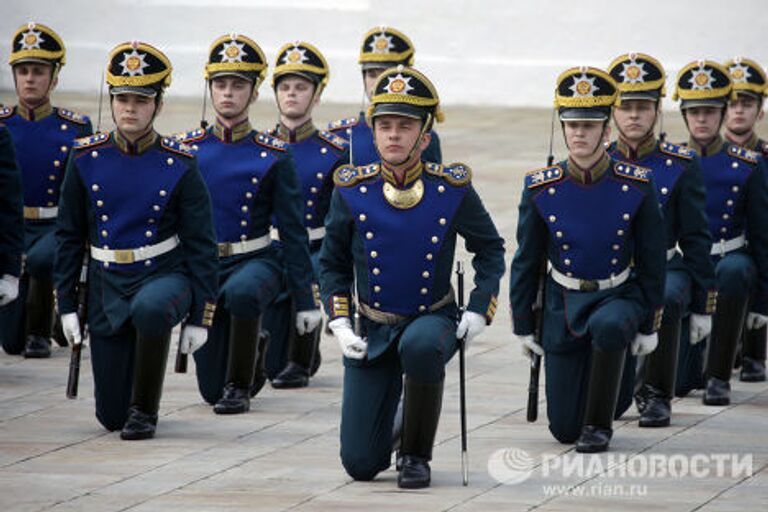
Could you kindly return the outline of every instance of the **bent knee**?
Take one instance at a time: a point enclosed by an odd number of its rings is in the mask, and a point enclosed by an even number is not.
[[[374,479],[378,473],[386,469],[389,465],[388,461],[384,465],[381,460],[376,460],[370,457],[360,456],[351,456],[342,454],[341,458],[343,467],[350,477],[357,481],[370,481]]]
[[[561,443],[568,444],[574,444],[581,434],[581,426],[574,423],[560,424],[550,421],[549,429],[555,439]]]

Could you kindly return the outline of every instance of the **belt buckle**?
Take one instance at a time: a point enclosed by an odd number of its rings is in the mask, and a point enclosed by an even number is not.
[[[133,250],[115,250],[114,253],[115,258],[115,262],[119,264],[130,264],[135,262],[135,259]]]
[[[580,280],[579,285],[579,290],[583,292],[593,292],[599,290],[599,283],[595,280]]]
[[[227,257],[231,255],[232,253],[232,245],[229,243],[222,243],[218,245],[218,256],[221,257]]]

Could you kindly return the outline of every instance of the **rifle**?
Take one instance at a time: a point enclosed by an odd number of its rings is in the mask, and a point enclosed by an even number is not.
[[[538,413],[539,382],[541,362],[541,356],[532,352],[528,391],[527,414],[527,422],[533,422],[537,421]],[[534,307],[535,326],[534,337],[534,342],[541,346],[542,344],[542,334],[545,304],[544,299],[546,283],[546,262],[544,262],[539,273],[539,281],[536,301]]]
[[[89,262],[88,249],[86,246],[86,251],[84,256],[77,288],[77,317],[79,322],[81,333],[81,342],[73,344],[70,357],[69,372],[66,393],[67,398],[72,399],[76,399],[78,392],[80,367],[81,359],[82,345],[85,339],[87,333],[86,324],[87,320],[88,284],[87,282]]]
[[[459,364],[460,404],[461,444],[461,454],[462,480],[463,486],[468,486],[468,466],[467,443],[466,414],[466,390],[465,385],[466,377],[465,354],[465,348],[466,336],[458,340],[459,354]],[[458,304],[461,315],[465,311],[464,298],[464,271],[462,262],[458,261],[456,267],[458,294]]]

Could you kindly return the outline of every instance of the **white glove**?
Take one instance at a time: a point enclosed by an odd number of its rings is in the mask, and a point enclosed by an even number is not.
[[[768,316],[753,312],[749,312],[747,318],[746,325],[748,329],[753,330],[759,329],[768,324]]]
[[[318,309],[312,309],[314,310],[299,311],[296,315],[296,329],[298,334],[301,335],[314,331],[320,323],[322,319],[322,312]]]
[[[484,316],[471,311],[465,311],[462,316],[456,331],[456,337],[459,339],[464,339],[466,335],[466,345],[468,346],[470,342],[484,330],[486,326],[486,320]]]
[[[68,313],[61,316],[62,331],[66,339],[71,345],[80,344],[82,343],[82,338],[79,320],[76,313]]]
[[[192,354],[206,343],[208,336],[208,329],[194,325],[185,325],[181,334],[180,347],[180,351],[185,354]]]
[[[690,327],[690,344],[695,345],[710,334],[712,329],[712,319],[711,315],[705,315],[695,314],[691,313],[689,321]]]
[[[338,341],[344,356],[351,359],[356,359],[360,360],[365,358],[367,354],[367,344],[365,340],[356,335],[352,329],[350,320],[346,317],[340,317],[328,323],[328,326],[331,330]]]
[[[543,348],[539,344],[535,342],[533,333],[528,335],[517,335],[516,337],[520,340],[521,344],[521,351],[524,356],[532,361],[534,354],[542,357],[544,356],[544,352]]]
[[[0,306],[4,306],[14,301],[18,296],[19,278],[5,273],[0,280]]]
[[[638,333],[631,346],[631,351],[632,355],[641,356],[649,354],[654,351],[658,344],[658,334],[654,333],[649,335]]]

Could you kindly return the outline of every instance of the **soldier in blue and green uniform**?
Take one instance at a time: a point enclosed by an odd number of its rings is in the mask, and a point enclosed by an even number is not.
[[[24,232],[21,178],[11,135],[6,127],[0,122],[0,307],[7,306],[15,301],[18,297],[22,255],[24,248]]]
[[[716,296],[715,270],[709,255],[712,244],[705,211],[706,199],[698,157],[692,150],[658,140],[654,132],[660,113],[660,102],[665,93],[665,73],[661,64],[651,56],[640,53],[630,53],[617,58],[609,65],[608,72],[618,85],[620,102],[613,112],[613,120],[618,132],[617,140],[610,146],[609,153],[613,158],[652,170],[654,183],[664,218],[667,258],[664,312],[658,335],[659,343],[657,349],[646,357],[637,378],[637,391],[635,395],[640,413],[639,426],[644,427],[662,427],[670,424],[671,400],[674,395],[678,353],[683,321],[690,323],[690,342],[697,343],[711,332],[711,316],[714,311]],[[635,358],[630,358],[624,370],[624,381],[627,392],[625,401],[620,395],[617,417],[625,411],[631,402],[635,371]]]
[[[544,356],[549,429],[559,442],[575,443],[578,452],[599,452],[608,449],[627,346],[636,355],[648,354],[656,347],[664,295],[666,237],[658,236],[662,218],[650,169],[613,159],[603,147],[608,138],[610,114],[617,99],[617,85],[608,73],[595,68],[580,67],[567,70],[557,78],[555,101],[569,154],[568,159],[555,165],[527,173],[520,205],[517,232],[518,248],[511,265],[510,290],[514,334],[521,338],[524,354],[531,357],[533,352]],[[545,279],[541,346],[534,341],[534,305],[541,279]]]
[[[718,297],[708,344],[704,374],[706,380],[703,401],[705,405],[726,405],[730,403],[730,379],[739,340],[745,323],[753,329],[764,325],[768,314],[768,193],[764,165],[760,160],[759,154],[723,140],[720,131],[724,121],[728,102],[736,99],[728,69],[715,62],[701,60],[688,63],[677,75],[675,98],[681,100],[680,106],[690,137],[688,145],[700,155],[707,200],[706,209],[710,232],[714,242],[710,252],[716,271]],[[701,377],[701,366],[696,357],[681,357],[678,373],[683,377],[677,394],[684,394],[697,385]]]
[[[373,27],[364,35],[358,61],[361,66],[365,98],[370,102],[374,93],[373,87],[384,70],[400,65],[413,66],[415,49],[410,39],[402,32],[391,27]],[[350,160],[353,165],[359,166],[377,162],[380,158],[374,143],[373,134],[364,112],[360,112],[358,116],[331,122],[328,126],[328,130],[349,140],[350,146]],[[430,146],[424,152],[423,159],[429,162],[442,163],[442,157],[439,136],[432,130]]]
[[[768,78],[762,67],[755,61],[747,58],[737,57],[725,63],[733,82],[733,88],[736,93],[736,99],[729,102],[725,122],[725,140],[760,154],[764,162],[768,159],[768,142],[759,138],[755,132],[755,125],[764,118],[763,104],[765,95],[768,94]],[[742,338],[740,380],[748,382],[766,381],[765,363],[766,355],[766,325],[746,325]]]
[[[58,82],[59,73],[65,62],[65,47],[60,37],[50,28],[41,24],[29,23],[21,27],[13,34],[10,59],[18,101],[17,107],[0,108],[0,122],[5,123],[12,136],[20,169],[23,189],[25,254],[20,298],[0,310],[0,333],[4,350],[11,354],[23,353],[25,357],[42,358],[50,356],[54,309],[52,275],[55,241],[53,235],[58,208],[60,190],[68,154],[75,139],[92,134],[91,124],[88,118],[69,110],[51,106],[50,97]]]
[[[312,119],[313,108],[319,101],[329,78],[329,70],[326,59],[317,48],[305,41],[285,44],[278,52],[272,82],[280,115],[279,123],[271,133],[286,143],[290,150],[301,183],[304,223],[308,233],[313,269],[317,276],[320,247],[325,232],[324,223],[333,189],[333,173],[336,168],[349,162],[346,140],[330,132],[316,129]],[[271,347],[268,363],[277,363],[279,373],[273,376],[271,383],[274,388],[294,388],[308,386],[309,378],[318,370],[321,360],[320,348],[321,326],[303,333],[292,327],[296,308],[289,300],[279,300],[265,322],[271,335]],[[276,236],[279,240],[280,228],[278,224]]]
[[[176,140],[158,135],[152,124],[162,107],[163,90],[171,82],[171,65],[164,53],[148,44],[135,41],[118,45],[110,53],[106,76],[115,131],[77,140],[67,164],[56,232],[57,246],[54,275],[64,334],[71,343],[81,343],[81,321],[76,314],[78,282],[86,249],[90,257],[87,278],[87,323],[89,331],[97,418],[107,430],[121,429],[122,440],[148,439],[154,436],[172,328],[186,318],[180,342],[182,352],[190,352],[204,343],[214,313],[216,288],[216,251],[210,199],[193,154]]]
[[[265,381],[263,369],[266,345],[258,342],[263,315],[284,286],[284,278],[295,300],[297,328],[312,330],[320,323],[321,315],[313,290],[316,284],[309,256],[309,245],[303,219],[303,205],[301,187],[289,150],[283,141],[252,129],[247,111],[258,95],[258,88],[266,74],[267,65],[261,48],[251,39],[239,34],[230,34],[216,39],[210,47],[205,73],[217,121],[210,127],[189,132],[183,139],[195,150],[203,177],[211,194],[219,255],[218,269],[220,289],[210,342],[195,355],[199,389],[206,402],[213,404],[216,414],[237,414],[250,410],[250,398],[257,393]],[[273,245],[269,232],[273,215],[281,227],[281,246]]]
[[[393,420],[404,383],[404,419],[400,447],[402,459],[397,485],[404,488],[418,488],[430,485],[430,459],[441,408],[445,365],[457,348],[457,338],[473,339],[492,319],[496,309],[499,281],[504,271],[504,244],[472,184],[470,168],[462,164],[442,165],[422,160],[429,143],[432,123],[442,119],[437,93],[429,80],[415,69],[399,67],[386,70],[376,82],[368,115],[381,161],[364,166],[343,166],[334,173],[335,184],[320,259],[321,294],[330,319],[329,326],[342,347],[345,365],[341,425],[341,461],[348,474],[357,480],[370,480],[391,465]],[[466,311],[460,319],[450,281],[457,235],[465,239],[467,249],[474,254],[475,282]],[[352,306],[360,312],[360,323],[353,328],[349,316]]]

